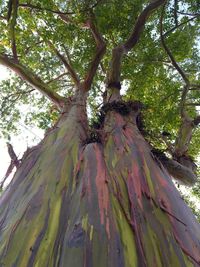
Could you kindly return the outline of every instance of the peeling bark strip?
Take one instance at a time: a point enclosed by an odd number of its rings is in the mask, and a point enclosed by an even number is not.
[[[105,137],[102,143],[93,143],[82,145],[82,138],[85,132],[84,124],[80,119],[80,106],[73,104],[67,115],[64,114],[54,130],[50,132],[34,151],[24,158],[11,184],[0,198],[0,266],[4,267],[17,266],[64,267],[69,266],[84,267],[144,267],[200,266],[200,227],[190,210],[183,201],[174,186],[168,173],[152,156],[151,151],[138,129],[136,124],[137,110],[120,115],[120,110],[109,107],[105,115],[104,122],[101,129]]]

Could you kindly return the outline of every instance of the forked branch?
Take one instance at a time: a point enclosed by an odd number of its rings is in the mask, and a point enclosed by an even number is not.
[[[65,56],[60,53],[53,44],[52,42],[48,41],[48,43],[50,47],[54,52],[60,60],[64,65],[66,69],[69,73],[76,86],[78,87],[80,83],[79,77],[78,76],[72,67],[72,66],[65,57]]]
[[[65,98],[54,92],[48,87],[48,85],[43,82],[39,77],[34,74],[24,66],[18,62],[17,62],[13,59],[12,59],[5,55],[0,54],[0,64],[1,64],[7,67],[13,71],[20,77],[27,82],[34,88],[38,90],[44,95],[50,99],[53,103],[57,105],[59,109],[63,109],[62,108],[65,102]]]
[[[80,26],[80,28],[86,28],[90,29],[95,41],[96,45],[96,52],[90,64],[90,66],[88,70],[82,83],[82,87],[84,91],[89,91],[91,87],[94,77],[97,71],[99,65],[106,51],[106,44],[96,25],[95,24],[94,19],[95,21],[94,14],[91,13],[90,15],[90,19],[83,25],[78,25],[75,23],[78,26]],[[59,16],[66,24],[70,23],[74,24],[73,20],[68,16],[64,14],[59,14]],[[57,56],[63,61],[63,60],[59,54],[57,52]],[[100,3],[101,0],[96,2],[98,3],[96,4]],[[78,86],[79,82],[79,80],[77,84]]]
[[[88,70],[88,71],[84,79],[83,86],[83,87],[85,91],[89,91],[91,87],[94,77],[97,71],[99,65],[106,51],[106,44],[103,38],[95,24],[93,19],[89,19],[86,24],[86,25],[91,31],[93,36],[96,43],[96,52]]]
[[[168,47],[165,41],[165,37],[174,30],[186,23],[196,18],[197,17],[194,17],[182,23],[177,25],[168,31],[164,34],[163,31],[163,20],[165,8],[165,6],[164,4],[162,11],[160,19],[160,32],[161,42],[164,49],[170,59],[173,66],[175,68],[182,78],[185,84],[184,89],[183,87],[182,93],[180,105],[181,114],[182,118],[187,117],[188,119],[188,116],[185,110],[186,101],[187,95],[191,87],[194,88],[194,87],[198,87],[198,85],[191,84],[188,77],[187,76],[183,70],[176,61],[172,53]]]
[[[180,180],[185,178],[187,182],[187,176],[193,183],[196,179],[196,177],[194,165],[195,165],[191,159],[188,155],[188,151],[192,136],[193,131],[195,127],[199,124],[199,117],[193,120],[189,115],[186,109],[186,105],[187,95],[190,89],[191,85],[189,79],[185,73],[176,61],[172,53],[166,44],[163,32],[163,20],[165,8],[164,4],[162,11],[160,19],[160,30],[161,42],[163,47],[171,61],[174,67],[182,78],[185,84],[183,88],[180,103],[181,123],[177,138],[176,137],[175,147],[172,153],[173,157],[176,160],[171,160],[167,159],[163,163],[170,173],[176,178]]]
[[[108,75],[108,87],[115,84],[118,86],[120,82],[121,66],[122,59],[124,55],[128,53],[138,42],[141,35],[145,26],[147,20],[153,11],[160,7],[163,3],[164,4],[166,0],[154,0],[156,1],[151,1],[151,3],[142,11],[137,20],[130,36],[126,41],[125,43],[114,48],[112,54],[111,67],[110,72]]]

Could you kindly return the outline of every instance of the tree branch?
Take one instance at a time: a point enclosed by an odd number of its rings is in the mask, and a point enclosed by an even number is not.
[[[97,71],[97,70],[102,58],[105,53],[106,49],[106,44],[103,38],[94,23],[94,18],[95,17],[91,18],[83,25],[80,26],[83,28],[89,28],[91,31],[93,36],[96,43],[97,50],[95,55],[86,74],[83,82],[82,83],[84,92],[85,91],[89,91],[91,87],[94,77]],[[66,23],[75,23],[69,17],[64,14],[59,14],[59,17]],[[57,52],[55,51],[57,55],[61,60],[64,64],[66,64],[58,53],[58,50]],[[77,87],[80,83],[80,82],[79,79],[76,83]],[[68,65],[70,65],[70,60],[68,60]],[[97,4],[102,0],[100,0],[95,4]],[[90,15],[94,16],[93,14]],[[69,57],[68,53],[67,56]]]
[[[190,84],[190,89],[188,90],[200,90],[200,85],[198,84]]]
[[[77,87],[79,86],[80,82],[79,78],[76,73],[73,69],[69,62],[67,60],[56,48],[50,41],[47,41],[47,43],[48,43],[50,47],[54,52],[60,60],[62,62],[69,73],[72,79]]]
[[[52,82],[57,81],[61,78],[68,74],[69,73],[65,72],[56,77],[52,79],[45,83],[47,84],[54,83]]]
[[[26,8],[34,9],[40,11],[45,11],[50,12],[54,14],[61,15],[72,15],[76,13],[72,11],[70,12],[71,11],[62,12],[59,10],[53,10],[49,8],[42,7],[37,5],[34,5],[30,3],[23,3],[19,4],[19,7]],[[96,3],[94,3],[91,7],[85,8],[81,10],[80,11],[80,12],[84,12],[89,11],[92,9],[93,9],[103,1],[101,0],[97,0]]]
[[[8,100],[14,96],[17,97],[13,100],[10,101],[13,103],[23,95],[29,94],[30,93],[34,91],[36,89],[30,89],[32,90],[24,91],[20,91],[20,90],[17,92],[10,94],[7,96],[3,98],[2,105],[3,106],[5,102],[6,104],[6,102],[11,100]]]
[[[190,106],[200,106],[200,103],[188,103],[185,105]]]
[[[190,84],[190,82],[188,78],[184,72],[178,64],[175,59],[169,48],[167,47],[163,33],[163,20],[165,8],[164,4],[162,11],[160,19],[160,30],[161,42],[163,46],[163,47],[171,61],[173,66],[178,72],[181,76],[183,80],[185,83],[185,85],[182,91],[181,99],[180,104],[180,109],[181,119],[182,119],[180,127],[177,138],[176,139],[175,146],[173,154],[174,157],[180,158],[186,156],[188,151],[189,146],[191,141],[193,129],[195,128],[194,120],[191,119],[189,115],[185,108],[186,104],[187,97],[188,91],[189,91],[191,86],[195,86]]]
[[[0,64],[1,64],[7,67],[13,71],[20,77],[27,82],[33,87],[38,90],[44,95],[50,99],[53,103],[57,105],[59,109],[63,109],[62,108],[65,102],[65,98],[54,92],[49,88],[47,84],[44,83],[41,79],[31,72],[24,66],[12,59],[7,56],[3,55],[0,54]]]
[[[19,167],[20,161],[18,159],[18,157],[17,157],[12,145],[9,143],[7,143],[8,153],[11,159],[12,162],[13,160],[13,162],[17,169]]]
[[[11,41],[11,45],[13,56],[15,60],[18,60],[17,51],[16,43],[15,30],[16,23],[17,19],[18,7],[18,0],[10,0],[9,2],[8,9],[8,13],[7,18],[9,22],[10,20],[9,27],[9,32]]]
[[[178,6],[178,0],[174,0],[174,15],[175,25],[177,28],[178,24],[178,18],[177,14]]]
[[[160,159],[160,160],[164,167],[168,170],[169,174],[179,181],[187,185],[192,185],[197,181],[197,177],[195,173],[189,168],[172,159],[167,158],[165,159]]]
[[[169,34],[180,27],[186,24],[191,21],[192,21],[198,17],[199,16],[200,16],[200,14],[195,16],[187,20],[182,22],[183,23],[178,24],[163,34],[164,39],[168,34]]]
[[[83,86],[83,87],[85,91],[89,91],[93,81],[95,75],[102,58],[106,51],[106,44],[102,36],[99,32],[92,19],[89,19],[87,23],[88,28],[90,28],[95,41],[97,50],[91,63],[88,71],[84,79]]]
[[[189,13],[185,12],[177,11],[177,13],[188,16],[199,16],[200,14],[200,13],[196,13],[192,14],[194,13]]]
[[[195,183],[197,179],[197,177],[195,173],[196,166],[191,160],[187,159],[186,166],[179,162],[173,159],[168,158],[163,152],[153,149],[152,152],[153,156],[157,158],[163,165],[167,170],[172,177],[183,183],[187,185],[191,185]],[[188,163],[190,160],[190,164]]]
[[[58,10],[54,10],[47,8],[42,7],[28,3],[23,3],[19,4],[19,7],[26,8],[34,9],[40,11],[44,11],[51,12],[51,13],[60,15],[61,14],[65,15],[69,14],[70,15],[75,13],[73,12],[62,12]]]
[[[189,81],[186,75],[179,65],[178,64],[175,59],[169,48],[167,46],[165,42],[163,31],[163,20],[165,8],[165,6],[164,4],[162,11],[160,21],[160,30],[161,42],[163,47],[170,59],[172,63],[172,64],[177,71],[178,71],[185,83],[187,86],[189,83]]]
[[[110,73],[108,74],[108,87],[110,87],[109,85],[113,85],[116,84],[117,89],[118,89],[120,81],[121,68],[121,64],[123,56],[129,52],[138,42],[144,28],[146,22],[151,13],[165,3],[165,0],[158,0],[154,1],[151,1],[151,2],[142,12],[139,16],[136,22],[132,32],[130,36],[125,43],[114,48],[112,52],[112,56]]]

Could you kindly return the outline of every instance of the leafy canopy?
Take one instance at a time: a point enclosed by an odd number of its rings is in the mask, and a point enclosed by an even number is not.
[[[49,93],[41,94],[44,87],[52,95],[60,95],[66,97],[72,96],[74,92],[74,82],[78,76],[81,81],[90,68],[96,49],[94,37],[96,27],[106,43],[107,49],[99,65],[90,90],[88,100],[88,114],[91,121],[96,119],[99,108],[103,102],[103,97],[106,87],[113,48],[125,42],[130,35],[142,11],[151,3],[160,1],[116,0],[72,0],[66,1],[52,0],[44,1],[30,0],[26,2],[20,0],[0,1],[0,63],[14,70],[9,79],[1,82],[0,99],[0,107],[1,117],[0,121],[1,135],[8,138],[14,133],[19,133],[18,125],[22,118],[28,127],[35,125],[46,130],[54,124],[60,113],[55,105],[45,97]],[[148,18],[137,43],[123,58],[121,72],[122,91],[124,100],[139,100],[144,104],[143,121],[147,140],[155,147],[173,155],[174,144],[178,144],[175,150],[196,158],[200,150],[200,134],[198,108],[200,104],[200,65],[199,38],[200,6],[198,1],[185,0],[181,1],[175,0],[164,1]],[[184,140],[183,131],[188,117],[193,123],[191,127],[192,137],[188,133],[189,145]],[[30,77],[38,87],[43,89],[38,91],[30,85]],[[88,26],[88,20],[91,16],[95,27]],[[179,142],[186,146],[185,152],[179,148]],[[23,68],[23,78],[19,73]]]

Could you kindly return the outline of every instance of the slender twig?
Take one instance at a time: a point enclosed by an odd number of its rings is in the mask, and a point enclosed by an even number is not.
[[[191,21],[192,21],[198,17],[199,16],[200,16],[200,14],[195,16],[187,20],[182,22],[183,23],[178,24],[163,34],[163,37],[165,37],[171,33],[175,30],[184,25]]]
[[[38,45],[43,43],[43,41],[39,41],[35,43],[30,44],[32,45],[28,47],[27,47],[24,52],[25,55],[29,53],[29,52],[32,47],[36,47]]]
[[[200,90],[200,88],[198,87],[192,87],[188,89],[191,91],[195,91]]]
[[[27,8],[34,9],[40,11],[45,11],[50,12],[54,14],[61,15],[72,15],[76,13],[77,12],[71,11],[62,12],[59,10],[53,10],[49,8],[42,7],[37,5],[35,5],[28,3],[22,3],[18,5],[20,6],[19,7],[23,8]],[[93,9],[102,2],[104,1],[101,0],[97,0],[96,3],[95,3],[90,7],[81,9],[81,10],[78,11],[80,12],[86,12],[91,10],[92,9]]]
[[[36,89],[30,89],[32,90],[24,91],[20,91],[10,94],[4,98],[3,103],[7,101],[12,97],[15,96],[19,96],[23,95],[28,94],[34,91]]]
[[[173,98],[176,93],[177,95],[177,92],[175,91],[173,92],[172,93],[168,95],[163,97],[164,98],[161,98],[159,102],[162,103],[169,99],[169,98],[173,96]]]
[[[11,104],[15,104],[18,99],[20,99],[21,96],[24,95],[28,94],[34,91],[36,89],[30,89],[32,90],[24,91],[19,91],[12,94],[10,94],[7,96],[3,98],[0,111],[0,115],[4,115],[3,114],[7,107],[4,105],[8,102],[10,107],[11,106],[13,105]],[[14,99],[10,99],[14,97],[15,97]]]
[[[186,103],[187,106],[200,106],[200,103]]]
[[[51,12],[51,13],[60,15],[61,14],[65,15],[69,14],[70,15],[74,14],[74,12],[62,12],[59,10],[53,10],[49,8],[42,7],[37,5],[35,5],[28,3],[22,3],[18,5],[20,6],[19,7],[23,8],[27,8],[34,9],[40,11],[46,11]]]
[[[200,90],[200,85],[198,84],[190,84],[190,90]]]
[[[177,11],[177,13],[188,16],[199,16],[200,14],[200,13],[189,13],[185,12]]]
[[[65,73],[63,73],[56,77],[52,79],[45,83],[48,84],[49,84],[53,82],[57,81],[64,76],[68,74],[66,71]]]

